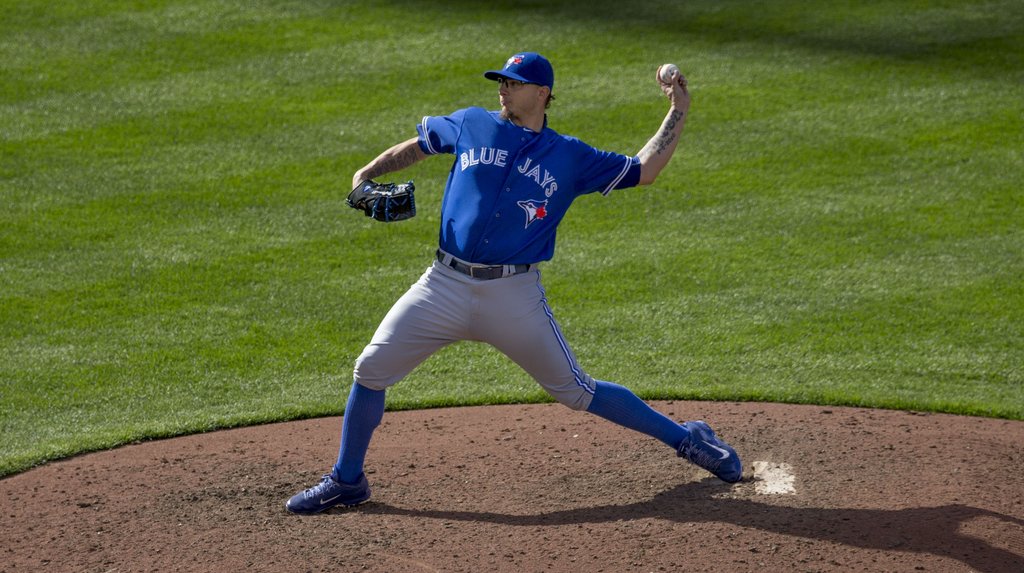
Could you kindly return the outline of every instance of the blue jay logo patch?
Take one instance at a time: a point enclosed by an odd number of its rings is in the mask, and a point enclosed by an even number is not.
[[[519,201],[517,204],[526,212],[526,223],[524,227],[525,229],[536,220],[543,219],[547,216],[546,208],[548,201],[546,200],[542,202],[531,200],[527,200],[525,201]]]

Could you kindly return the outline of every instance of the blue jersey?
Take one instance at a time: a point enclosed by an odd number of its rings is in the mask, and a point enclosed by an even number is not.
[[[581,195],[598,191],[606,195],[612,190],[636,186],[640,177],[639,158],[598,150],[575,138],[561,135],[546,126],[538,133],[501,118],[499,112],[473,107],[457,111],[448,116],[427,116],[417,128],[420,148],[428,155],[448,153],[456,157],[447,181],[442,206],[439,243],[442,250],[468,262],[487,265],[530,264],[548,260],[553,256],[557,227],[573,201]]]

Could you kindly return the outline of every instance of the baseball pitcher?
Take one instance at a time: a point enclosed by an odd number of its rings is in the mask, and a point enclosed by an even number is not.
[[[577,360],[548,304],[539,265],[553,257],[557,227],[576,198],[596,192],[606,197],[614,191],[653,183],[676,150],[691,102],[686,81],[674,66],[660,68],[656,80],[669,102],[669,111],[657,132],[634,157],[601,150],[549,128],[546,111],[553,99],[554,71],[548,60],[535,52],[524,52],[511,55],[502,69],[485,72],[484,77],[497,83],[500,111],[471,107],[442,116],[423,117],[415,136],[388,149],[354,174],[348,204],[383,222],[401,221],[416,214],[413,183],[396,184],[374,181],[434,155],[449,155],[453,160],[444,191],[436,259],[389,311],[355,363],[354,380],[343,419],[339,455],[331,472],[318,483],[287,500],[288,511],[309,515],[337,505],[354,506],[367,501],[372,493],[362,468],[372,436],[385,411],[385,391],[439,349],[460,340],[482,341],[494,346],[530,374],[554,399],[572,409],[583,410],[661,441],[679,455],[729,483],[742,479],[742,465],[737,453],[702,421],[678,423],[655,410],[622,385],[593,378]]]

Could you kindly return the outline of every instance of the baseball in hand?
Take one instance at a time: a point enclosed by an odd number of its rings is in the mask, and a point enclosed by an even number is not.
[[[672,83],[672,78],[674,74],[678,74],[679,68],[674,64],[669,63],[661,65],[659,72],[659,78],[661,82],[667,85]]]

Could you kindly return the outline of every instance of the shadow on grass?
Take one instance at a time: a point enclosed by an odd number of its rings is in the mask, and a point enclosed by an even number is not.
[[[830,5],[815,9],[804,2],[723,2],[719,0],[644,2],[626,7],[618,0],[573,0],[539,3],[498,0],[482,5],[474,0],[453,0],[443,3],[421,0],[403,0],[393,4],[404,5],[430,21],[453,23],[491,20],[508,22],[509,34],[514,37],[519,15],[542,16],[555,27],[562,23],[581,23],[614,35],[644,35],[725,43],[742,42],[917,62],[976,75],[1004,75],[1024,68],[1024,3],[966,4],[945,9],[914,7],[899,1],[839,6]]]

